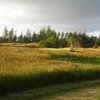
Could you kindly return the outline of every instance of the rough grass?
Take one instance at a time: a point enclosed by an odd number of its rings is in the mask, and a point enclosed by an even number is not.
[[[56,85],[45,87],[34,89],[27,90],[20,92],[18,92],[2,96],[1,98],[0,96],[0,100],[100,100],[100,80],[98,80],[94,81],[80,82],[74,83],[58,84]]]
[[[100,65],[100,58],[98,57],[92,57],[84,56],[72,55],[73,54],[61,55],[53,54],[52,56],[51,54],[51,59],[53,59],[65,61],[69,61],[75,63],[89,64],[98,65]]]
[[[100,61],[99,63],[100,55],[100,49],[89,49],[86,51],[85,52],[81,49],[80,49],[74,53],[71,53],[64,49],[60,50],[56,49],[53,50],[49,49],[33,48],[29,48],[22,46],[22,47],[17,44],[17,47],[11,45],[9,46],[4,45],[0,47],[0,94],[3,94],[26,89],[38,87],[51,85],[59,83],[72,82],[88,80],[100,79]]]

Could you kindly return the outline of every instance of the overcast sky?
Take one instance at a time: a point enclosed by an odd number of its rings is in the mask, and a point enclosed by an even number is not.
[[[30,29],[33,31],[38,31],[41,27],[49,25],[56,29],[56,30],[63,31],[81,31],[88,32],[90,35],[92,31],[94,35],[95,34],[96,34],[100,35],[99,30],[100,32],[100,0],[0,0],[0,31],[6,26],[9,28],[13,27],[16,29],[14,30],[24,31],[29,28]]]

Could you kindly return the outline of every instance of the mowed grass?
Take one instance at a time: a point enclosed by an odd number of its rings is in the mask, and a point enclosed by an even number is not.
[[[16,47],[12,45],[8,46],[1,46],[0,49],[0,94],[10,93],[11,92],[29,89],[29,88],[33,88],[38,87],[47,86],[60,83],[72,82],[88,80],[100,79],[100,49],[89,49],[85,51],[82,49],[77,49],[77,51],[73,53],[71,53],[67,50],[69,49],[51,49],[46,49],[29,47],[19,46]]]

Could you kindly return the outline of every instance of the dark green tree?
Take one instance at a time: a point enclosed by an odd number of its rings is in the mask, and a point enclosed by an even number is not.
[[[62,38],[64,38],[64,32],[62,32],[61,37]]]
[[[24,37],[22,32],[21,34],[18,38],[18,42],[19,42],[23,43],[24,41]]]
[[[43,47],[54,48],[59,48],[60,46],[60,42],[58,38],[53,36],[52,34],[51,36],[46,39],[45,41],[41,41]]]
[[[89,37],[86,33],[83,33],[81,36],[80,42],[82,47],[85,48],[89,48],[94,46],[95,44],[95,39],[94,41],[93,37]]]
[[[40,42],[41,40],[45,40],[46,38],[46,31],[45,26],[44,28],[40,30],[39,38]]]
[[[60,47],[60,42],[58,36],[56,34],[55,30],[53,30],[49,27],[51,26],[48,26],[45,34],[46,36],[46,38],[44,40],[40,41],[40,43],[42,46],[43,47],[56,48]]]
[[[70,33],[69,36],[68,40],[70,47],[70,51],[76,51],[74,49],[74,45],[77,39],[76,32],[72,33]]]
[[[16,31],[13,39],[13,42],[17,42],[17,36]]]
[[[12,28],[9,32],[9,42],[13,42],[14,36],[14,29]]]
[[[3,39],[3,42],[8,42],[9,35],[7,27],[5,26],[3,33],[3,37],[2,35]]]
[[[100,47],[100,37],[96,39],[95,46],[96,48]]]
[[[46,34],[46,38],[47,38],[53,35],[55,38],[57,36],[55,30],[52,30],[50,26],[48,26],[47,29]]]
[[[60,32],[58,32],[57,37],[60,38]]]
[[[59,39],[60,43],[60,47],[63,48],[68,46],[68,42],[66,38],[61,38]]]
[[[32,38],[30,30],[28,29],[26,33],[26,35],[24,35],[24,41],[25,43],[29,43],[32,42]]]
[[[32,42],[37,42],[38,40],[37,39],[37,35],[34,31],[32,37]]]

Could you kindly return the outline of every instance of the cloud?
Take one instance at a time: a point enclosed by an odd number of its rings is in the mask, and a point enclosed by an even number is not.
[[[5,25],[17,27],[22,27],[23,30],[26,30],[23,28],[27,28],[24,26],[29,26],[30,29],[31,27],[36,25],[37,26],[34,28],[39,29],[37,28],[36,27],[42,27],[43,25],[45,26],[49,24],[50,25],[58,30],[71,31],[82,31],[91,32],[96,30],[100,30],[100,0],[8,0],[0,0],[0,26],[5,26]]]
[[[92,32],[88,32],[86,33],[90,36],[100,36],[100,31],[96,31]]]

